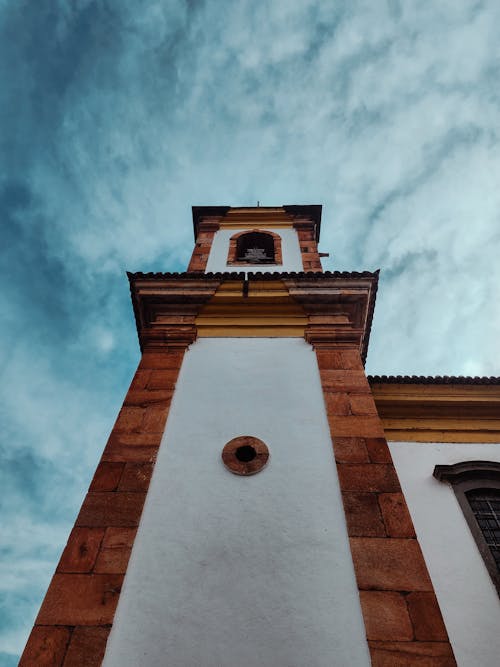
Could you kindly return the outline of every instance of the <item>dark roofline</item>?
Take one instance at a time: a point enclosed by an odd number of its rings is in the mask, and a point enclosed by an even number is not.
[[[319,242],[321,226],[322,209],[322,205],[312,205],[283,205],[283,209],[288,213],[296,217],[302,216],[311,219],[315,223],[316,229],[316,241]]]
[[[374,273],[368,274],[375,278],[373,289],[368,307],[366,330],[366,336],[363,345],[361,356],[363,367],[365,367],[368,353],[370,339],[377,294],[378,290],[380,269],[377,269]],[[363,275],[370,273],[368,272],[363,272]]]
[[[322,205],[281,205],[286,212],[295,217],[303,216],[309,218],[315,223],[316,229],[316,241],[319,241],[321,225]],[[205,217],[223,217],[233,207],[227,206],[192,206],[193,228],[195,240],[197,239],[199,221]],[[234,207],[237,208],[247,208],[274,209],[280,207]]]
[[[371,385],[378,384],[415,384],[440,385],[444,384],[448,385],[452,384],[465,385],[500,385],[500,377],[492,376],[474,376],[407,376],[368,375],[368,380]]]
[[[217,216],[218,217],[223,216],[232,208],[229,206],[192,206],[193,229],[195,241],[196,241],[198,233],[198,226],[201,219],[205,217]]]
[[[135,279],[150,279],[154,280],[177,279],[181,280],[192,279],[198,280],[201,277],[211,279],[215,278],[234,279],[250,279],[255,278],[260,281],[293,278],[303,278],[320,281],[327,278],[376,278],[378,282],[379,270],[372,272],[365,271],[361,272],[349,271],[287,272],[246,272],[242,271],[236,272],[150,272],[146,273],[140,272],[126,272],[130,282]]]

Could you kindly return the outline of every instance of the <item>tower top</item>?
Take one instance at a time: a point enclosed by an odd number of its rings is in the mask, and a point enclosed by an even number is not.
[[[300,218],[314,223],[316,242],[319,242],[321,223],[322,209],[322,205],[311,204],[309,205],[284,205],[277,207],[266,207],[262,206],[250,207],[208,206],[193,206],[192,211],[194,235],[195,239],[197,238],[199,229],[199,223],[206,219],[223,219],[230,212],[239,214],[243,216],[264,218],[285,213],[295,219]]]

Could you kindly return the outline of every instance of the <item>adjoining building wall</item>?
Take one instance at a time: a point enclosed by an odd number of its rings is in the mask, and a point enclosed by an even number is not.
[[[295,229],[284,229],[266,228],[265,225],[258,228],[262,231],[267,231],[278,234],[281,238],[283,264],[266,264],[250,266],[248,265],[228,264],[227,261],[229,249],[229,243],[232,236],[240,231],[245,231],[245,228],[237,229],[221,229],[215,233],[211,247],[206,268],[206,272],[240,271],[257,271],[270,272],[277,271],[282,272],[303,271],[303,265],[299,243],[298,235]],[[253,228],[248,228],[246,231],[252,232]]]
[[[453,490],[448,484],[436,480],[432,475],[435,465],[477,460],[500,461],[500,444],[407,442],[389,442],[390,449],[441,609],[458,665],[462,667],[498,667],[500,652],[500,608],[498,596]]]
[[[223,667],[272,665],[276,667],[323,667],[370,664],[320,380],[315,352],[302,339],[207,339],[199,339],[186,353],[127,573],[105,657],[104,667],[162,667],[167,664],[177,667]],[[252,477],[238,477],[224,468],[220,456],[225,443],[239,435],[257,436],[267,444],[271,455],[267,468]]]

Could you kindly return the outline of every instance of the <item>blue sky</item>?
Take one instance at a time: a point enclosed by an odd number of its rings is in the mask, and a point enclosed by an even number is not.
[[[198,2],[194,0],[0,0],[1,137],[0,166],[1,251],[3,325],[0,331],[1,421],[0,666],[11,667],[17,660],[139,358],[139,354],[125,271],[180,271],[186,268],[193,244],[190,205],[323,204],[322,250],[332,253],[324,268],[382,271],[367,368],[370,373],[498,375],[500,263],[499,41],[500,5],[497,0],[331,2],[304,0]]]

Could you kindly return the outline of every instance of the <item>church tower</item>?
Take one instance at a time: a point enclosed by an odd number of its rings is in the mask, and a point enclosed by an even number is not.
[[[189,667],[313,667],[387,665],[455,665],[433,588],[396,473],[364,367],[377,288],[378,273],[323,272],[318,247],[322,206],[249,207],[193,207],[195,246],[187,273],[128,274],[142,357],[38,615],[20,666]]]

